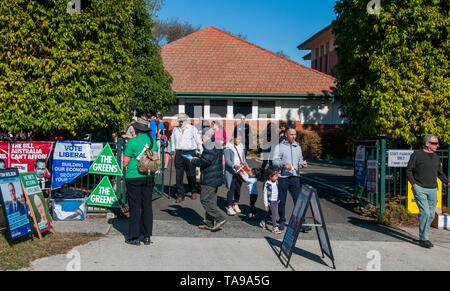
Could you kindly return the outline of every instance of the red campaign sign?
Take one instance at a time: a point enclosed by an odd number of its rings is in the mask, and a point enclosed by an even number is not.
[[[4,168],[18,168],[20,173],[31,172],[35,172],[37,177],[39,177],[50,179],[50,173],[47,168],[47,162],[53,147],[53,143],[49,142],[0,142],[0,169],[2,168],[3,160],[5,164]]]

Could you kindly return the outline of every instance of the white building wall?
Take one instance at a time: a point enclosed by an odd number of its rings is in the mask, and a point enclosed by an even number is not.
[[[339,108],[341,102],[336,102],[324,101],[323,103],[320,101],[291,101],[284,100],[280,101],[281,107],[281,113],[280,120],[286,120],[299,121],[303,124],[316,124],[314,125],[325,124],[329,125],[332,124],[342,124],[346,121],[341,117],[340,118],[341,111]]]

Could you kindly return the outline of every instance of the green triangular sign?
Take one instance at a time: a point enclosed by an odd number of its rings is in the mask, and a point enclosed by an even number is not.
[[[113,175],[118,176],[122,176],[123,174],[117,161],[113,153],[109,144],[107,144],[104,148],[100,154],[91,166],[89,170],[90,174]]]
[[[109,207],[120,208],[118,201],[112,186],[108,177],[104,177],[88,198],[87,204],[92,206]]]

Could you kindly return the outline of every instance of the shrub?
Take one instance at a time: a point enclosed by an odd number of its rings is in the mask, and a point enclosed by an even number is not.
[[[302,148],[303,157],[306,158],[312,158],[310,157],[320,158],[322,155],[322,144],[321,139],[318,133],[314,131],[304,130],[298,130],[297,133],[297,141],[300,145]]]
[[[388,203],[384,212],[382,214],[379,207],[372,206],[369,210],[363,210],[363,216],[366,217],[371,218],[375,223],[388,226],[418,226],[418,216],[410,213],[407,210],[397,199]]]
[[[328,156],[338,159],[343,159],[347,157],[352,155],[353,143],[352,137],[342,129],[330,129],[319,132],[319,136],[321,137],[322,149],[322,158],[326,158]]]

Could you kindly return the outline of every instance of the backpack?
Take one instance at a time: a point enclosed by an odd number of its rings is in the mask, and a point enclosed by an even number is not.
[[[138,137],[138,139],[144,146],[145,150],[142,155],[140,160],[138,161],[135,156],[134,158],[138,164],[138,171],[142,174],[148,175],[148,174],[156,172],[159,168],[161,163],[159,158],[157,152],[152,151],[153,145],[154,145],[153,138],[151,138],[151,143],[150,147],[146,146]]]

